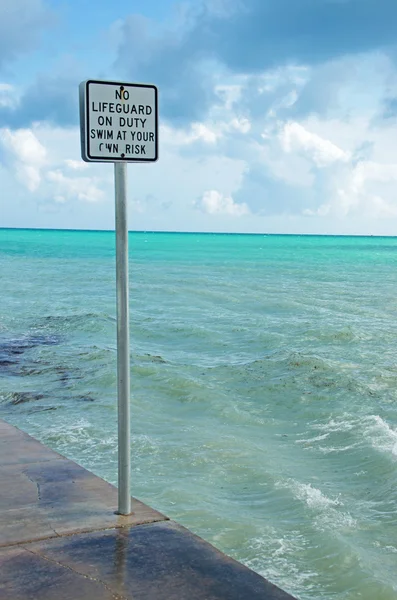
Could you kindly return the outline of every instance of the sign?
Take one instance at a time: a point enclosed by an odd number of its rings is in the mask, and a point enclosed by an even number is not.
[[[152,162],[158,159],[158,99],[157,89],[154,85],[150,85],[104,81],[88,80],[80,84],[80,106],[81,150],[83,160],[87,162]]]
[[[83,160],[87,162],[113,162],[115,175],[116,280],[117,314],[117,385],[118,407],[118,514],[129,515],[131,511],[130,399],[129,273],[127,194],[127,162],[152,162],[158,159],[158,89],[153,85],[111,82],[107,81],[88,80],[81,83],[79,88],[80,108],[81,150]]]

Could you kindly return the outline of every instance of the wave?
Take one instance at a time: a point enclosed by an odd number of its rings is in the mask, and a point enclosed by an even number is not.
[[[289,485],[293,492],[296,498],[306,503],[306,505],[310,508],[322,510],[331,506],[342,506],[343,504],[339,498],[335,498],[333,499],[328,497],[317,488],[312,486],[312,484],[303,484],[293,480]]]
[[[329,433],[342,432],[347,432],[357,427],[360,422],[360,418],[353,418],[350,414],[345,414],[338,418],[330,418],[327,422],[322,424],[320,423],[313,424],[313,428],[322,431]]]
[[[326,423],[313,422],[311,425],[309,434],[307,431],[304,438],[296,440],[295,443],[304,445],[314,444],[317,450],[324,454],[341,453],[358,448],[362,448],[368,445],[379,452],[397,458],[397,430],[379,415],[371,415],[355,416],[345,412],[344,414],[337,417],[330,418]],[[316,444],[326,439],[328,445]],[[314,433],[319,431],[319,435],[310,436],[310,433]],[[337,440],[340,444],[334,442]]]
[[[314,513],[313,518],[313,524],[316,529],[323,531],[336,530],[350,528],[355,528],[357,525],[357,520],[347,511],[341,509],[344,505],[340,495],[333,497],[329,497],[319,489],[310,484],[303,483],[290,479],[290,480],[276,483],[276,487],[287,489],[292,493],[295,499],[303,503],[308,509]]]
[[[372,415],[365,418],[364,435],[374,448],[391,455],[397,458],[397,430],[392,427],[381,417],[377,415]]]
[[[312,438],[302,439],[296,440],[295,443],[298,444],[311,444],[314,442],[321,441],[325,439],[331,434],[327,433],[324,433],[326,434],[319,435]]]

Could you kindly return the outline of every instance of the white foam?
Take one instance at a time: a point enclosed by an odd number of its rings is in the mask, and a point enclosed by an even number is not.
[[[323,446],[319,446],[318,450],[324,454],[337,453],[345,452],[355,448],[361,445],[361,442],[357,442],[346,446],[338,447],[333,447],[331,446],[327,447]]]
[[[352,528],[357,525],[357,520],[351,516],[349,512],[345,512],[339,508],[343,506],[343,503],[339,497],[328,497],[319,489],[311,485],[298,482],[294,480],[290,480],[286,482],[279,482],[276,486],[290,489],[293,493],[295,498],[306,504],[306,506],[314,512],[313,523],[317,530],[324,531],[332,531],[341,529]]]
[[[340,419],[336,420],[332,418],[325,424],[314,424],[313,428],[321,431],[325,431],[329,433],[340,432],[345,432],[350,431],[356,427],[359,422],[359,420],[351,416],[352,415],[344,414]]]
[[[381,451],[392,455],[392,456],[397,458],[397,430],[392,428],[387,422],[377,415],[373,415],[366,417],[366,425],[364,431],[364,435],[374,448]]]
[[[310,484],[304,484],[295,482],[294,489],[296,497],[300,500],[305,502],[309,508],[319,509],[323,509],[332,506],[338,506],[343,505],[339,499],[333,499],[328,497],[324,494],[319,489],[314,487]]]
[[[321,531],[353,528],[357,526],[357,520],[351,516],[348,512],[344,512],[333,509],[317,516],[314,522],[316,527]]]
[[[314,582],[319,576],[318,572],[308,570],[306,565],[300,559],[305,549],[307,541],[298,531],[291,531],[287,533],[281,538],[277,537],[277,533],[274,529],[273,533],[270,531],[262,537],[251,539],[249,546],[250,550],[254,551],[255,558],[243,561],[246,565],[292,593],[297,593],[310,590],[315,588]]]
[[[276,487],[277,487],[290,489],[298,500],[305,502],[308,507],[314,509],[323,509],[332,506],[341,506],[342,502],[337,498],[333,499],[328,497],[324,494],[318,488],[314,487],[310,484],[301,483],[294,480],[290,480],[276,483]]]
[[[296,440],[296,442],[294,443],[301,444],[308,443],[312,443],[317,441],[321,441],[325,439],[330,435],[329,433],[325,433],[325,434],[320,435],[312,438]]]

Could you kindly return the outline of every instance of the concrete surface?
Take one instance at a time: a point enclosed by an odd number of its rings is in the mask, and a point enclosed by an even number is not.
[[[117,505],[117,491],[114,487],[73,462],[54,452],[19,430],[0,420],[0,547],[62,535],[83,532],[148,523],[167,519],[166,517],[134,499],[132,503],[132,514],[127,517],[116,515]]]
[[[71,461],[50,450],[26,434],[0,420],[0,600],[254,600],[293,600],[293,598],[252,571],[223,554],[178,524],[168,520],[165,516],[134,499],[132,504],[133,514],[127,517],[118,516],[114,512],[117,506],[117,489]]]

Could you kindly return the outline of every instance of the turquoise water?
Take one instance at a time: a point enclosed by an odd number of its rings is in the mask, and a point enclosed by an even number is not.
[[[130,235],[132,432],[132,493],[302,599],[396,600],[397,588],[397,238],[384,238],[134,233]],[[0,230],[1,315],[0,320],[0,416],[111,482],[116,483],[115,263],[113,233]]]

